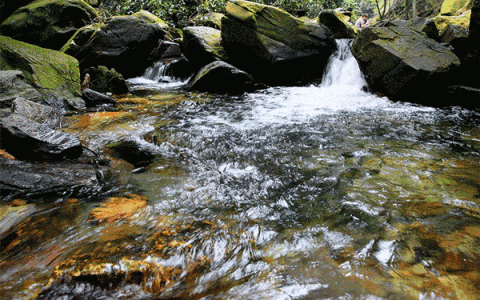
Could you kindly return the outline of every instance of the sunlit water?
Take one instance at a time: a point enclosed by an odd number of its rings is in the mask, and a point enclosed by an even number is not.
[[[179,291],[194,299],[475,299],[478,295],[478,274],[480,209],[478,205],[478,180],[479,116],[476,112],[458,108],[440,109],[392,101],[363,91],[366,84],[348,47],[348,40],[338,40],[340,51],[332,57],[321,85],[302,87],[279,87],[235,97],[208,97],[208,101],[197,101],[199,95],[187,94],[178,108],[147,115],[132,123],[130,134],[158,150],[158,159],[142,173],[132,173],[126,181],[137,191],[147,196],[151,209],[145,218],[137,221],[147,232],[161,231],[155,226],[160,215],[164,226],[194,226],[195,230],[184,233],[182,246],[165,258],[142,252],[142,238],[133,243],[138,257],[165,266],[186,267],[190,262],[208,260],[208,266],[197,272],[194,280],[174,284],[153,298],[178,296]],[[186,84],[163,77],[150,69],[145,77],[131,79],[129,83],[141,89],[174,90]],[[69,247],[82,249],[82,241],[93,240],[102,230],[91,231],[83,222],[57,240]],[[119,298],[126,293],[128,299],[151,298],[151,294],[143,292],[127,292],[123,289],[112,296]],[[154,130],[154,122],[159,119],[175,120],[168,125]],[[117,256],[109,262],[121,269],[121,259]]]

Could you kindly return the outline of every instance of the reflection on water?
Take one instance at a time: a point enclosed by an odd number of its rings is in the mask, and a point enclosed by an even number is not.
[[[362,91],[364,82],[348,51],[333,57],[323,86],[275,88],[238,97],[210,97],[175,91],[168,94],[120,99],[125,113],[73,117],[68,128],[96,150],[125,133],[158,149],[155,160],[141,172],[130,173],[134,166],[114,164],[112,168],[125,184],[117,198],[99,199],[97,203],[80,199],[61,204],[36,205],[40,213],[18,226],[8,239],[2,240],[0,268],[1,294],[7,298],[37,295],[52,279],[52,284],[37,299],[73,298],[79,295],[109,299],[478,299],[480,295],[480,222],[478,160],[480,115],[475,111],[457,108],[439,109],[389,101]],[[133,204],[131,199],[141,199],[141,205]]]

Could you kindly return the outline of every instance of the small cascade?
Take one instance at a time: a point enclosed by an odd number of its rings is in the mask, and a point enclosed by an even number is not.
[[[322,81],[321,87],[344,86],[357,87],[361,89],[367,85],[363,75],[355,58],[351,53],[350,48],[353,42],[353,39],[337,39],[336,41],[338,49],[329,59]]]
[[[163,90],[178,89],[183,87],[187,83],[189,79],[180,79],[169,75],[169,70],[172,64],[176,62],[176,60],[171,61],[157,61],[151,66],[147,68],[142,76],[134,78],[128,79],[127,83],[131,85],[133,90],[151,89],[158,90]]]

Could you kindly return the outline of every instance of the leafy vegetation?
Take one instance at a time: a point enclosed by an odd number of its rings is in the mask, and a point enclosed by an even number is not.
[[[131,14],[143,9],[153,13],[172,25],[179,27],[184,26],[188,24],[188,20],[197,15],[212,12],[223,12],[225,5],[228,0],[104,0],[101,7],[104,16],[108,17],[112,15],[122,15]],[[253,0],[253,2],[276,6],[294,14],[301,15],[305,15],[312,18],[317,16],[322,9],[332,9],[340,7],[352,7],[353,11],[362,12],[369,10],[373,12],[373,6],[374,0]]]

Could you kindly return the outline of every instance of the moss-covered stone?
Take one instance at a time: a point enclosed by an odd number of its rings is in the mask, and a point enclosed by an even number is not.
[[[61,52],[43,48],[15,40],[9,37],[0,36],[0,70],[18,70],[22,71],[27,83],[31,85],[48,98],[53,98],[54,105],[59,106],[63,106],[64,98],[77,97],[81,96],[79,64],[76,59]]]
[[[468,11],[458,16],[439,16],[432,18],[435,24],[438,29],[439,33],[440,36],[444,34],[444,32],[449,25],[458,25],[463,27],[468,30],[470,22],[471,11]]]
[[[210,27],[221,30],[221,20],[224,16],[224,14],[220,13],[216,13],[212,12],[205,15],[198,15],[191,19],[190,21],[193,25],[194,26],[205,26]]]
[[[310,82],[322,76],[323,68],[336,46],[330,32],[325,26],[303,21],[278,8],[271,6],[245,1],[229,1],[226,6],[226,14],[222,21],[222,42],[229,58],[229,63],[251,74],[260,81],[272,85],[293,85]]]
[[[98,15],[95,9],[82,0],[38,0],[20,8],[16,11],[0,25],[0,33],[15,39],[55,50],[59,50],[78,29],[92,22]]]
[[[104,66],[100,66],[96,67],[92,67],[85,70],[85,73],[89,73],[91,80],[90,88],[94,90],[99,92],[104,93],[110,92],[116,95],[128,93],[128,88],[126,84],[125,80],[122,75],[112,68],[110,69]]]
[[[147,22],[160,25],[161,27],[165,29],[169,27],[167,23],[163,20],[155,15],[149,12],[144,10],[141,10],[133,14],[134,17],[138,17],[137,18]]]
[[[445,0],[442,5],[441,8],[441,15],[448,16],[453,16],[458,15],[466,11],[469,6],[471,9],[472,1],[470,0]]]
[[[326,26],[332,33],[334,38],[354,38],[358,32],[357,28],[345,21],[346,16],[339,12],[330,10],[325,10],[320,13],[318,17],[318,23]]]
[[[199,27],[188,27],[184,28],[183,33],[184,35],[182,45],[182,51],[186,57],[196,68],[200,68],[214,61],[223,60],[223,61],[227,60],[227,56],[221,42],[221,31],[210,27],[197,26]]]
[[[438,99],[436,94],[441,92],[441,87],[445,88],[452,83],[454,78],[453,73],[461,65],[458,57],[446,47],[429,38],[408,26],[398,26],[392,23],[385,23],[380,26],[368,27],[362,30],[352,46],[352,52],[357,59],[370,87],[393,98],[409,99],[413,102],[422,101],[431,105],[435,105],[435,100],[429,103],[429,99]]]
[[[77,58],[80,62],[82,69],[103,65],[109,68],[113,68],[126,78],[138,76],[142,74],[158,57],[151,55],[158,46],[159,40],[169,40],[170,36],[162,23],[155,22],[148,13],[142,13],[138,16],[124,16],[114,17],[103,23],[99,23],[90,25],[80,28],[70,40],[62,47],[62,51]]]

